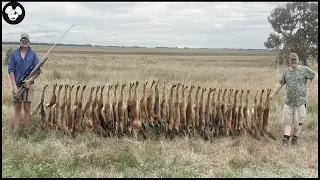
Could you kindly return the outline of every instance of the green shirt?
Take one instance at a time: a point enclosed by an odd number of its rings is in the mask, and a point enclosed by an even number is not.
[[[306,84],[308,79],[312,80],[315,76],[316,72],[306,66],[300,66],[300,64],[296,70],[294,70],[290,67],[285,70],[279,82],[282,85],[287,85],[287,95],[286,99],[285,104],[295,107],[306,104],[307,102],[307,91]]]

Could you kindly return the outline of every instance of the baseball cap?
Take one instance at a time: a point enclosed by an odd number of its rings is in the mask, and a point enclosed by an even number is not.
[[[289,60],[290,60],[294,59],[299,60],[299,58],[297,54],[295,53],[291,53],[289,56]]]
[[[22,33],[20,39],[20,40],[24,38],[28,39],[30,42],[29,35],[26,33]]]

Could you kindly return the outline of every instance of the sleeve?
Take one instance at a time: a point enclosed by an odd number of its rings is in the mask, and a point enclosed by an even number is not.
[[[34,53],[33,63],[33,67],[37,67],[36,66],[39,62],[39,60],[36,53]],[[42,73],[41,69],[39,66],[38,73],[38,74]]]
[[[285,70],[281,77],[278,83],[282,85],[285,85],[286,83],[285,75],[286,71]]]
[[[9,58],[8,65],[8,72],[10,75],[10,72],[14,72],[15,74],[16,69],[15,68],[15,64],[13,52],[12,52]]]
[[[317,73],[310,68],[306,66],[305,65],[305,70],[304,68],[306,78],[311,80],[315,77]]]

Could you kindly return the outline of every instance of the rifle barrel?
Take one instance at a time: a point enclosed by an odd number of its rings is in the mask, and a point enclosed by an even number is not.
[[[29,76],[24,80],[31,78],[30,77],[34,76],[35,72],[37,71],[39,67],[43,65],[44,63],[48,58],[47,56],[46,58],[37,64],[35,68],[32,68],[34,69],[30,72]]]
[[[30,74],[32,74],[38,69],[40,65],[44,63],[47,59],[46,57],[50,52],[56,45],[65,35],[66,33],[67,35],[67,32],[75,25],[73,24],[60,38],[49,50],[43,57],[41,60],[31,72]],[[28,78],[30,78],[29,76]]]
[[[67,35],[67,32],[75,25],[73,24],[63,35],[58,41],[54,44],[44,56],[43,58],[43,60],[45,56],[46,57],[49,53],[56,45],[64,36],[66,33]]]

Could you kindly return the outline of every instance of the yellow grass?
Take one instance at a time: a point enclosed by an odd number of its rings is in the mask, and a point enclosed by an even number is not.
[[[317,86],[309,93],[308,118],[302,128],[302,134],[299,140],[299,145],[294,147],[285,147],[281,146],[282,128],[281,120],[283,104],[285,99],[285,86],[272,102],[269,123],[269,128],[278,137],[277,141],[263,139],[259,142],[251,137],[225,137],[217,138],[212,142],[207,142],[201,139],[176,138],[172,140],[167,139],[136,141],[129,138],[120,139],[99,137],[93,134],[85,134],[72,139],[66,136],[52,132],[45,133],[37,129],[29,139],[20,138],[17,142],[11,137],[13,110],[11,99],[11,86],[6,65],[2,69],[2,154],[3,158],[2,167],[2,177],[318,177],[318,91]],[[56,47],[42,69],[43,73],[36,81],[33,108],[40,99],[41,91],[45,84],[49,85],[46,91],[46,101],[48,102],[54,83],[92,86],[97,85],[109,85],[117,83],[129,83],[138,80],[142,83],[159,79],[161,94],[163,81],[178,82],[189,85],[221,89],[228,88],[250,90],[249,103],[251,108],[256,90],[274,88],[281,75],[282,68],[274,68],[275,53],[243,50],[198,50],[160,49],[133,49],[70,47]],[[37,46],[33,47],[40,59],[51,46]],[[2,61],[6,50],[10,46],[2,46]],[[39,121],[39,116],[31,116],[34,124]],[[88,98],[88,87],[85,92],[84,101]],[[139,98],[142,92],[142,85],[139,85]],[[128,85],[125,90],[127,98]],[[167,96],[170,90],[167,86]],[[103,95],[106,97],[106,87]]]

